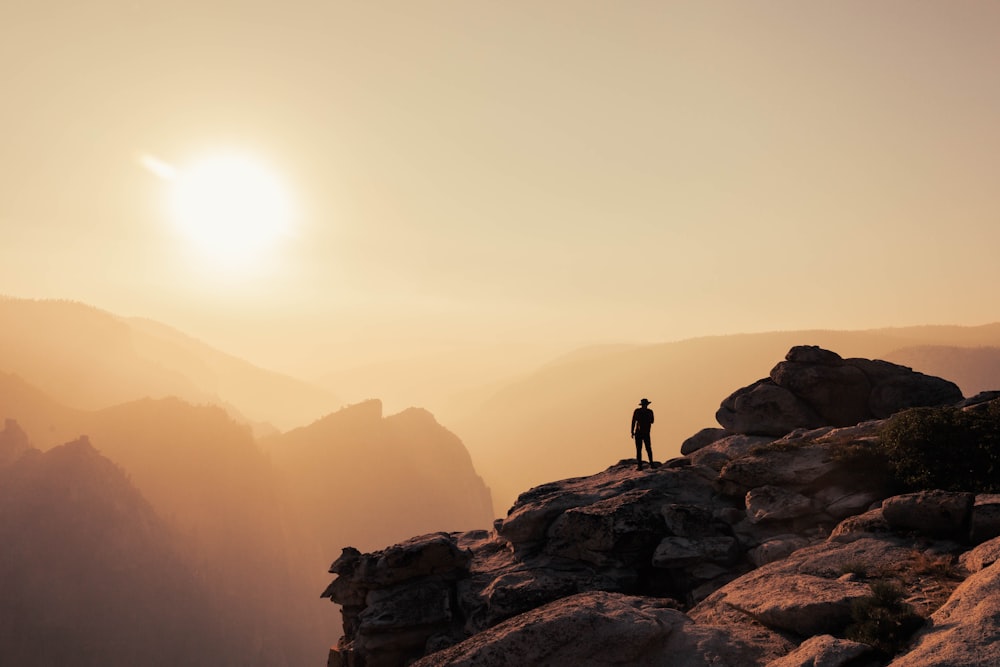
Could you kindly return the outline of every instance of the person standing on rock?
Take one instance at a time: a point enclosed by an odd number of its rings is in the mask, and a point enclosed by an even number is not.
[[[642,447],[644,443],[650,463],[650,467],[654,467],[651,446],[651,427],[654,421],[654,412],[647,406],[652,402],[643,397],[640,402],[640,406],[634,410],[631,423],[631,434],[635,441],[636,449],[637,469],[642,470]]]

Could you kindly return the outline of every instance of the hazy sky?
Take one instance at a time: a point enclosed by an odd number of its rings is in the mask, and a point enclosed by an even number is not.
[[[465,342],[663,341],[705,334],[797,328],[860,328],[927,323],[978,324],[1000,320],[1000,198],[996,182],[1000,167],[1000,3],[935,1],[447,2],[0,0],[0,294],[78,299],[121,314],[153,317],[265,365],[291,368],[299,355],[321,353],[332,367],[347,348],[364,359]],[[166,210],[173,180],[142,166],[143,156],[179,173],[214,155],[250,155],[280,182],[291,204],[291,226],[247,265],[234,270],[193,249]]]

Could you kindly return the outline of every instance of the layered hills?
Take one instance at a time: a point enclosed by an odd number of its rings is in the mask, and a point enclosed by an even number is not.
[[[177,397],[192,403],[210,403],[223,406],[240,419],[259,424],[261,432],[294,427],[320,417],[340,405],[341,401],[328,391],[302,381],[258,367],[213,348],[160,323],[134,318],[123,318],[84,304],[67,301],[38,301],[0,297],[0,371],[18,375],[64,405],[82,409],[96,409],[139,398]]]
[[[253,438],[249,426],[235,422],[221,407],[191,405],[177,398],[143,399],[95,411],[66,409],[19,380],[5,383],[5,397],[48,426],[47,437],[74,432],[88,434],[88,447],[117,463],[158,521],[170,529],[162,536],[188,571],[198,573],[197,591],[224,622],[216,627],[216,645],[252,647],[239,660],[182,664],[300,665],[321,657],[336,617],[317,597],[332,541],[383,542],[440,525],[474,527],[491,521],[490,497],[459,440],[421,410],[382,418],[377,402],[342,410],[286,435],[270,438],[265,449]],[[18,523],[23,534],[12,541],[33,539],[34,524]],[[4,458],[19,459],[28,455],[11,447]],[[133,664],[126,662],[89,662],[83,658],[77,664]],[[350,461],[365,461],[367,466],[341,467]],[[83,467],[74,473],[86,478],[92,472]]]
[[[301,665],[323,660],[337,616],[315,593],[322,587],[331,540],[378,544],[441,525],[471,528],[492,520],[490,496],[459,439],[420,409],[383,417],[377,401],[337,411],[338,403],[320,408],[323,393],[231,359],[153,323],[126,321],[77,303],[6,302],[2,308],[4,345],[0,347],[0,416],[11,420],[0,464],[12,466],[4,488],[16,489],[31,459],[52,457],[85,434],[88,448],[123,478],[148,515],[158,543],[191,585],[177,584],[166,566],[161,580],[185,595],[162,597],[163,615],[190,615],[203,631],[195,643],[203,649],[199,659],[191,653],[163,652],[175,664]],[[0,615],[14,623],[0,637],[0,655],[18,655],[20,665],[68,664],[91,665],[161,664],[115,652],[120,635],[90,625],[89,648],[65,660],[17,638],[30,635],[58,641],[59,633],[43,618],[28,612],[20,596],[0,599]],[[12,577],[37,561],[33,580],[42,581],[53,561],[74,556],[46,533],[50,524],[18,518],[3,537],[5,545],[34,545],[31,558],[11,564]],[[95,595],[93,581],[126,590],[137,581],[84,570],[79,579],[56,578],[65,590],[51,598],[52,589],[29,589],[38,608]],[[260,423],[288,411],[256,411],[248,396],[272,397],[275,404],[298,402],[305,392],[314,408],[298,405],[305,425],[260,441]],[[145,601],[123,595],[122,602],[108,609],[105,624],[128,629],[141,618],[158,619],[144,612]],[[85,458],[70,458],[60,474],[107,482]],[[50,502],[74,517],[75,485],[52,485]],[[22,496],[11,493],[3,497],[0,512],[24,508]],[[116,573],[121,563],[104,549],[91,556]],[[51,622],[71,627],[77,616],[63,615]],[[158,579],[157,567],[149,566],[136,575]],[[250,385],[241,392],[225,390],[228,383]],[[209,610],[210,623],[190,609]],[[140,530],[134,523],[122,522],[122,531]],[[120,499],[109,504],[125,506],[133,501]]]
[[[64,456],[63,472],[102,480],[121,497],[93,509],[95,516],[139,503],[122,526],[145,532],[152,546],[136,546],[136,551],[162,550],[164,578],[178,595],[164,595],[163,623],[170,628],[181,608],[212,609],[213,623],[193,614],[204,632],[191,634],[210,659],[200,664],[295,665],[321,663],[340,617],[315,594],[326,584],[330,555],[347,543],[368,551],[428,531],[486,528],[512,505],[519,490],[569,475],[588,475],[635,451],[625,428],[634,403],[645,394],[655,402],[654,453],[662,460],[679,453],[684,438],[709,423],[721,396],[745,379],[764,375],[778,348],[808,339],[854,355],[876,347],[889,360],[954,379],[965,393],[993,385],[998,328],[925,328],[871,332],[780,333],[716,338],[660,345],[601,347],[570,353],[513,382],[500,382],[501,358],[484,365],[499,375],[479,377],[483,387],[456,390],[463,398],[433,411],[413,408],[386,414],[381,400],[362,400],[345,407],[330,392],[234,358],[159,323],[120,317],[81,304],[0,299],[0,418],[14,419],[0,438],[0,465],[22,480],[51,452],[92,451],[94,456]],[[0,599],[0,615],[14,623],[0,634],[0,654],[25,656],[19,664],[51,664],[54,655],[13,636],[59,636],[43,612],[28,611],[25,595]],[[58,559],[58,544],[32,521],[16,520],[5,527],[4,543],[32,545],[30,553],[49,550],[45,557],[5,561],[17,578],[32,561],[45,569]],[[121,569],[110,553],[102,550],[92,574],[58,578],[61,594],[42,588],[31,605],[93,595],[89,581],[111,582],[99,568]],[[72,664],[136,664],[115,650],[119,635],[92,626],[87,650],[75,655]],[[138,594],[109,608],[100,628],[144,617],[145,598]],[[1,510],[13,517],[25,503],[13,492],[27,483],[8,476]],[[72,507],[76,486],[47,485],[55,507]],[[498,585],[498,597],[521,595],[517,572],[508,572],[509,591]],[[63,615],[51,622],[72,629],[75,617]],[[112,585],[128,588],[135,580],[124,576]],[[200,663],[167,651],[182,664]],[[125,539],[97,530],[113,544]]]

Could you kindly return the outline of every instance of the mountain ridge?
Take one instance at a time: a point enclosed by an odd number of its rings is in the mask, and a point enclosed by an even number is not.
[[[337,408],[341,401],[326,390],[263,368],[214,348],[167,325],[142,318],[125,318],[84,303],[72,301],[20,299],[4,296],[0,302],[0,369],[26,378],[64,404],[83,409],[96,409],[143,397],[177,396],[194,403],[214,402],[227,408],[235,417],[256,424],[261,431],[273,430],[266,422],[286,428]]]

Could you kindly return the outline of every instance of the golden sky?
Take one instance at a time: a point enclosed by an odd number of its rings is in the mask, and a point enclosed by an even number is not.
[[[994,2],[856,1],[445,2],[6,0],[0,5],[0,294],[80,300],[120,314],[155,318],[259,363],[285,369],[344,364],[344,354],[365,360],[468,343],[536,343],[566,347],[589,342],[665,341],[706,334],[804,328],[861,328],[929,323],[976,324],[1000,320],[1000,200],[995,182],[1000,169],[1000,4]],[[275,179],[290,203],[286,228],[238,268],[195,248],[168,211],[178,178],[210,159],[246,155]]]

